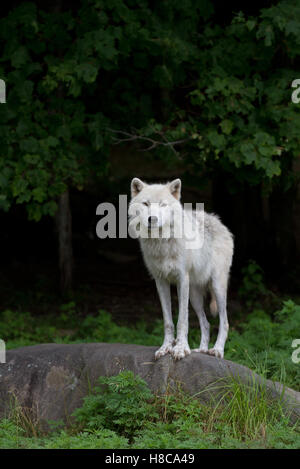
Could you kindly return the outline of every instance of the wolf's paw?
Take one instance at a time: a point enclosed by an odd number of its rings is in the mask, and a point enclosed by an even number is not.
[[[201,347],[197,348],[196,348],[191,351],[193,351],[198,353],[202,353],[207,354],[208,352],[208,348],[202,348],[204,347],[200,348]]]
[[[163,344],[155,353],[155,358],[156,360],[161,357],[167,355],[165,354],[171,353],[173,348],[172,344]]]
[[[191,352],[189,345],[186,343],[177,343],[172,349],[172,355],[175,360],[179,360],[190,354]]]
[[[214,356],[218,358],[224,358],[224,351],[221,349],[216,348],[212,348],[208,350],[207,353],[208,354],[212,356]]]

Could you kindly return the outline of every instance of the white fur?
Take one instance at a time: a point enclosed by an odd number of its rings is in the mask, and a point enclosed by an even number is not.
[[[201,341],[199,347],[196,351],[210,354],[220,358],[224,358],[224,348],[229,328],[226,307],[228,278],[233,256],[233,238],[228,229],[224,226],[216,215],[204,213],[204,217],[195,212],[184,210],[180,202],[181,181],[179,179],[167,184],[147,184],[135,177],[131,184],[131,193],[132,197],[129,208],[129,224],[135,222],[140,227],[140,233],[149,233],[149,222],[151,227],[153,237],[145,238],[140,236],[139,240],[145,263],[150,273],[155,280],[162,307],[164,322],[164,342],[154,356],[158,358],[170,352],[175,359],[180,359],[191,353],[188,343],[188,306],[190,301],[198,317],[201,330]],[[216,343],[212,349],[208,349],[210,327],[203,308],[203,299],[208,290],[211,294],[211,310],[213,314],[219,313],[219,331]],[[182,238],[174,237],[176,224],[184,218],[195,223],[197,244],[192,248],[188,247],[187,241],[191,239],[192,225],[183,233]],[[176,284],[177,288],[179,304],[179,314],[177,326],[177,335],[175,341],[171,307],[170,284]],[[170,224],[171,228],[169,235],[165,236],[163,230]],[[202,246],[200,237],[204,234]],[[135,217],[137,207],[139,214]]]

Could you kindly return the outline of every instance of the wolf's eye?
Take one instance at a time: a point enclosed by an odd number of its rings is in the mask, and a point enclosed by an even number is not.
[[[162,207],[166,207],[167,203],[166,205],[166,202],[161,201],[159,205]]]
[[[143,204],[143,205],[148,206],[149,206],[149,202],[144,201]]]

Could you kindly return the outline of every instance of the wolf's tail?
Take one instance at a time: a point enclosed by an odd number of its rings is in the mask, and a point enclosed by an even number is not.
[[[216,298],[213,292],[211,290],[211,296],[210,307],[210,311],[213,317],[216,317],[218,312],[217,301],[216,303]]]

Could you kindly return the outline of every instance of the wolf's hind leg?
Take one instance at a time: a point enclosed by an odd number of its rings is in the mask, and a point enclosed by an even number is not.
[[[203,292],[200,286],[192,285],[190,287],[190,302],[198,317],[199,322],[201,331],[201,339],[199,348],[192,350],[197,352],[208,353],[208,348],[210,336],[210,326],[207,320],[203,305]]]
[[[162,279],[156,279],[156,285],[160,300],[163,313],[164,325],[164,341],[161,347],[156,351],[155,356],[155,360],[163,356],[172,351],[174,342],[174,326],[172,317],[171,304],[170,284],[166,280]]]
[[[213,348],[208,350],[208,353],[217,357],[222,358],[224,357],[224,349],[228,334],[229,326],[227,314],[227,278],[229,277],[224,274],[213,279],[212,284],[212,288],[216,299],[219,315],[219,329],[218,333],[217,340]]]

